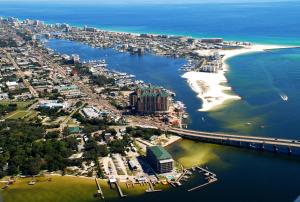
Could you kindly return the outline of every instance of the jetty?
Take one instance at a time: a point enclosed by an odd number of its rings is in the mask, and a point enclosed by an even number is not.
[[[97,188],[97,194],[101,196],[102,199],[104,199],[104,195],[99,183],[96,177],[95,180]]]
[[[188,189],[188,193],[189,192],[199,189],[208,185],[217,181],[217,178],[211,178],[213,179],[209,179],[208,182],[203,184],[190,189]]]
[[[206,169],[202,167],[198,166],[195,168],[193,168],[193,170],[198,169],[200,173],[203,173],[203,175],[207,181],[206,183],[199,185],[195,187],[191,188],[187,190],[189,192],[202,188],[210,184],[218,181],[218,180],[215,173],[212,172],[207,169]]]
[[[117,188],[119,194],[121,198],[128,196],[124,194],[118,181],[116,181],[115,184]]]

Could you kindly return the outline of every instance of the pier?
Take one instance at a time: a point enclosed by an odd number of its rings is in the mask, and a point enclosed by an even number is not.
[[[203,184],[190,189],[188,189],[188,192],[196,190],[206,186],[217,181],[217,179],[215,178],[210,179],[207,183],[205,183]]]
[[[148,181],[149,189],[146,190],[147,193],[157,192],[161,192],[163,190],[160,189],[156,190],[153,185],[151,181],[150,180]]]
[[[116,181],[115,184],[117,188],[119,194],[121,198],[128,196],[124,194],[122,190],[118,181]]]
[[[128,196],[124,194],[119,183],[118,179],[114,178],[116,177],[111,177],[109,180],[109,182],[112,189],[112,184],[114,184],[117,189],[118,193],[121,198]]]
[[[189,171],[185,169],[184,170],[183,172],[175,182],[177,185],[178,183],[180,187],[180,182],[186,175],[187,173],[188,175]]]
[[[201,168],[203,167],[197,166],[199,167],[195,167],[201,172],[199,173],[203,173],[203,176],[204,174],[206,181],[207,179],[207,182],[198,186],[191,188],[187,190],[188,192],[196,190],[204,187],[210,184],[218,181],[218,180],[215,173],[212,172],[207,169]],[[194,170],[196,169],[194,168],[193,168],[191,169]]]
[[[172,128],[167,130],[168,131],[176,134],[184,138],[192,139],[210,143],[226,145],[245,148],[262,151],[265,151],[284,154],[300,156],[300,140],[296,140],[277,138],[262,137],[254,136],[235,135],[231,134],[218,133],[189,130],[176,128]]]
[[[99,183],[96,177],[95,180],[97,188],[97,194],[101,196],[102,199],[104,199],[104,195]]]

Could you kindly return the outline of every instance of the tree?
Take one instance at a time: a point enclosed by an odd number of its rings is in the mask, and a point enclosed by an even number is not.
[[[42,163],[41,162],[41,158],[39,157],[34,157],[36,158],[30,157],[25,163],[23,169],[22,167],[23,173],[23,174],[28,175],[35,175],[39,174]]]
[[[73,153],[76,143],[74,139],[61,140],[53,139],[46,139],[46,141],[39,141],[46,136],[45,128],[38,123],[30,123],[22,121],[12,120],[8,120],[4,122],[0,122],[0,146],[2,153],[0,151],[0,176],[9,175],[16,175],[21,173],[27,175],[35,175],[39,173],[41,169],[46,169],[50,171],[63,170],[68,164],[68,159]],[[7,172],[2,168],[8,164]],[[49,138],[57,134],[53,133],[52,135],[47,134]]]
[[[65,127],[63,130],[63,136],[64,138],[70,135],[71,134],[68,128],[69,127]]]
[[[128,146],[126,142],[122,140],[117,139],[119,140],[114,140],[112,141],[108,144],[110,148],[110,150],[112,153],[116,153],[125,154],[125,147]]]
[[[85,147],[85,151],[84,155],[86,159],[93,160],[97,157],[99,156],[104,157],[108,155],[109,153],[108,149],[106,145],[98,145],[96,141],[94,140],[90,140],[86,143]]]
[[[105,133],[109,133],[113,136],[116,136],[117,132],[114,128],[109,128],[105,130]]]
[[[46,139],[54,139],[59,137],[60,133],[57,131],[51,131],[53,132],[48,132],[45,136]]]
[[[64,140],[66,143],[68,148],[73,149],[71,150],[76,150],[77,152],[78,148],[78,144],[79,144],[77,139],[74,137],[69,137]]]

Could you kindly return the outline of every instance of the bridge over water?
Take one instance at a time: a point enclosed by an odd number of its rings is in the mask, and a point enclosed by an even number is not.
[[[184,138],[191,139],[217,144],[227,145],[263,151],[266,151],[278,153],[282,153],[292,155],[296,155],[300,156],[300,140],[285,139],[279,138],[264,137],[252,136],[248,136],[228,134],[220,133],[209,132],[190,130],[176,128],[172,128],[167,130],[168,132],[172,132]]]

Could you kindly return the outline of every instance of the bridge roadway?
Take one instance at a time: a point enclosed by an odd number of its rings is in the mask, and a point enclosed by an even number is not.
[[[256,149],[268,151],[298,155],[300,155],[300,140],[285,139],[279,138],[262,137],[250,136],[237,135],[220,133],[206,132],[200,131],[190,130],[175,128],[169,128],[167,131],[175,133],[183,137],[191,139],[195,139],[207,142],[242,147],[246,147],[252,149]]]

